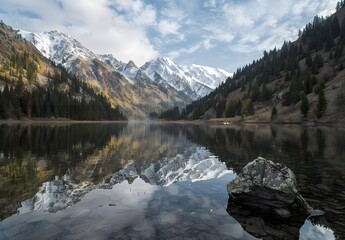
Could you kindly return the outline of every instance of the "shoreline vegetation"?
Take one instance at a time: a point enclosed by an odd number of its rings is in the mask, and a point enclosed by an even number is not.
[[[94,123],[98,123],[102,124],[111,123],[142,123],[177,124],[191,124],[211,126],[224,127],[234,125],[247,125],[251,124],[262,125],[299,125],[308,127],[325,126],[345,127],[345,119],[337,120],[326,120],[297,121],[282,120],[276,121],[271,121],[249,118],[236,117],[234,118],[216,118],[204,120],[159,120],[155,119],[141,120],[140,119],[136,120],[75,120],[64,118],[45,118],[17,119],[1,119],[0,124],[8,124],[6,125],[15,124],[71,124]]]

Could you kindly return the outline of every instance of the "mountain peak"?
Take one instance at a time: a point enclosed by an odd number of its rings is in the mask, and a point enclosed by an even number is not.
[[[114,54],[109,53],[111,54],[100,54],[99,56],[104,58],[113,59],[117,60],[118,61],[113,55]]]
[[[138,68],[135,63],[134,63],[131,59],[127,64],[125,68],[125,69],[132,68]]]
[[[152,80],[157,82],[161,85],[166,87],[169,86],[174,88],[179,91],[181,91],[195,99],[202,97],[207,94],[212,90],[216,88],[221,82],[225,81],[227,77],[231,75],[231,74],[223,70],[215,68],[208,67],[197,65],[188,66],[178,65],[174,63],[171,59],[164,57],[159,57],[143,65],[141,68],[151,79]]]
[[[170,59],[166,57],[159,57],[146,63],[140,68],[131,60],[127,63],[122,62],[118,60],[111,54],[106,54],[98,55],[94,53],[72,37],[57,30],[40,33],[32,33],[21,31],[23,37],[32,42],[45,56],[58,64],[62,64],[67,69],[71,69],[72,66],[76,67],[81,64],[76,64],[75,60],[82,58],[84,61],[98,59],[126,77],[131,84],[137,84],[144,79],[148,79],[165,88],[171,88],[192,98],[197,99],[207,94],[225,80],[230,74],[223,70],[197,65],[193,65],[188,67],[176,64]]]
[[[50,31],[43,32],[45,33],[53,35],[63,35],[71,38],[72,37],[64,33],[57,30],[52,30]]]
[[[56,30],[39,33],[33,33],[21,30],[18,31],[23,37],[29,41],[33,42],[37,49],[46,57],[58,64],[63,64],[65,68],[69,68],[69,66],[76,58],[81,57],[85,59],[94,59],[99,57],[91,51],[85,47],[78,41],[72,37],[66,34]]]
[[[172,65],[175,65],[175,63],[170,59],[166,57],[159,57],[155,60],[166,64]]]

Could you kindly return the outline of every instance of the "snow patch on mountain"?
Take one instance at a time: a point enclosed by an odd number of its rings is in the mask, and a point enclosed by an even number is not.
[[[147,62],[140,68],[153,80],[164,86],[170,86],[189,95],[191,95],[193,99],[197,99],[204,96],[213,90],[229,77],[232,74],[220,69],[197,65],[185,66],[176,64],[171,60],[167,58],[161,57],[154,60]]]
[[[27,40],[33,43],[40,52],[47,58],[53,61],[57,64],[62,64],[65,68],[69,69],[72,62],[79,58],[83,59],[88,60],[98,59],[98,55],[94,53],[90,50],[85,47],[78,41],[68,35],[58,31],[53,31],[38,33],[33,33],[21,30],[18,32]]]
[[[94,53],[79,42],[68,35],[58,31],[54,31],[39,33],[33,33],[20,30],[19,33],[27,40],[33,43],[42,54],[46,57],[58,64],[62,64],[67,70],[71,70],[76,59],[80,59],[92,61],[96,59],[102,61],[127,78],[130,83],[142,86],[148,81],[152,81],[164,88],[172,88],[190,97],[194,100],[204,96],[210,92],[229,77],[232,74],[220,69],[197,65],[185,66],[175,64],[170,58],[160,57],[145,63],[142,67],[137,67],[133,61],[129,61],[127,64],[117,59],[111,54],[106,54],[100,55]]]
[[[123,62],[117,59],[111,54],[100,54],[102,55],[98,55],[99,59],[107,64],[111,66],[116,70],[120,72],[122,72],[126,66],[126,63]]]

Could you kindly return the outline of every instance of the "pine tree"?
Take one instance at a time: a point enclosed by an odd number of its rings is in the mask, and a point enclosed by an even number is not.
[[[278,113],[276,107],[274,106],[271,111],[271,121],[272,121],[276,118]]]
[[[254,112],[254,108],[253,101],[249,98],[245,99],[242,103],[242,114],[251,115],[252,115],[256,112]]]
[[[6,114],[7,116],[6,112],[4,99],[3,94],[0,90],[0,119],[2,119],[6,118]]]
[[[305,63],[308,67],[312,67],[313,65],[313,61],[311,55],[312,54],[308,51],[306,55]]]
[[[327,106],[327,101],[324,94],[324,90],[321,86],[318,91],[318,99],[316,112],[317,118],[320,118],[325,114]]]
[[[258,100],[260,96],[260,91],[259,87],[257,83],[255,83],[252,88],[251,96],[251,100],[254,102]]]
[[[37,72],[37,66],[33,61],[29,61],[27,64],[27,78],[30,83],[32,83],[36,80],[37,76],[36,70]]]
[[[303,94],[301,102],[301,107],[300,109],[302,114],[304,118],[307,118],[309,110],[309,102],[307,96],[304,94]]]
[[[20,118],[21,116],[21,111],[19,98],[17,94],[15,89],[14,89],[12,85],[10,89],[10,95],[9,93],[10,99],[10,106],[12,106],[12,112],[16,118]]]
[[[335,15],[332,20],[331,31],[332,37],[334,38],[338,36],[340,36],[338,35],[342,32],[341,31],[339,23],[337,16],[338,15]]]

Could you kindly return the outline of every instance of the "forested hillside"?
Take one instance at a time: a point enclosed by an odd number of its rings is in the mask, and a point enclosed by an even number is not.
[[[44,57],[32,44],[22,39],[20,35],[1,21],[0,27],[0,119],[55,118],[64,118],[78,120],[123,120],[127,118],[121,113],[118,107],[112,107],[107,98],[99,94],[95,93],[93,89],[69,74],[63,67],[57,66],[52,62]]]
[[[316,120],[314,121],[336,121],[344,118],[345,106],[345,57],[344,53],[345,37],[345,15],[344,0],[338,3],[336,13],[326,18],[315,16],[313,22],[308,24],[298,34],[298,39],[293,42],[284,42],[280,50],[274,49],[264,52],[262,58],[240,68],[214,91],[201,99],[192,103],[180,112],[174,108],[160,114],[159,118],[168,119],[188,119],[233,118],[229,120],[243,120],[263,122],[271,121],[292,122]]]

